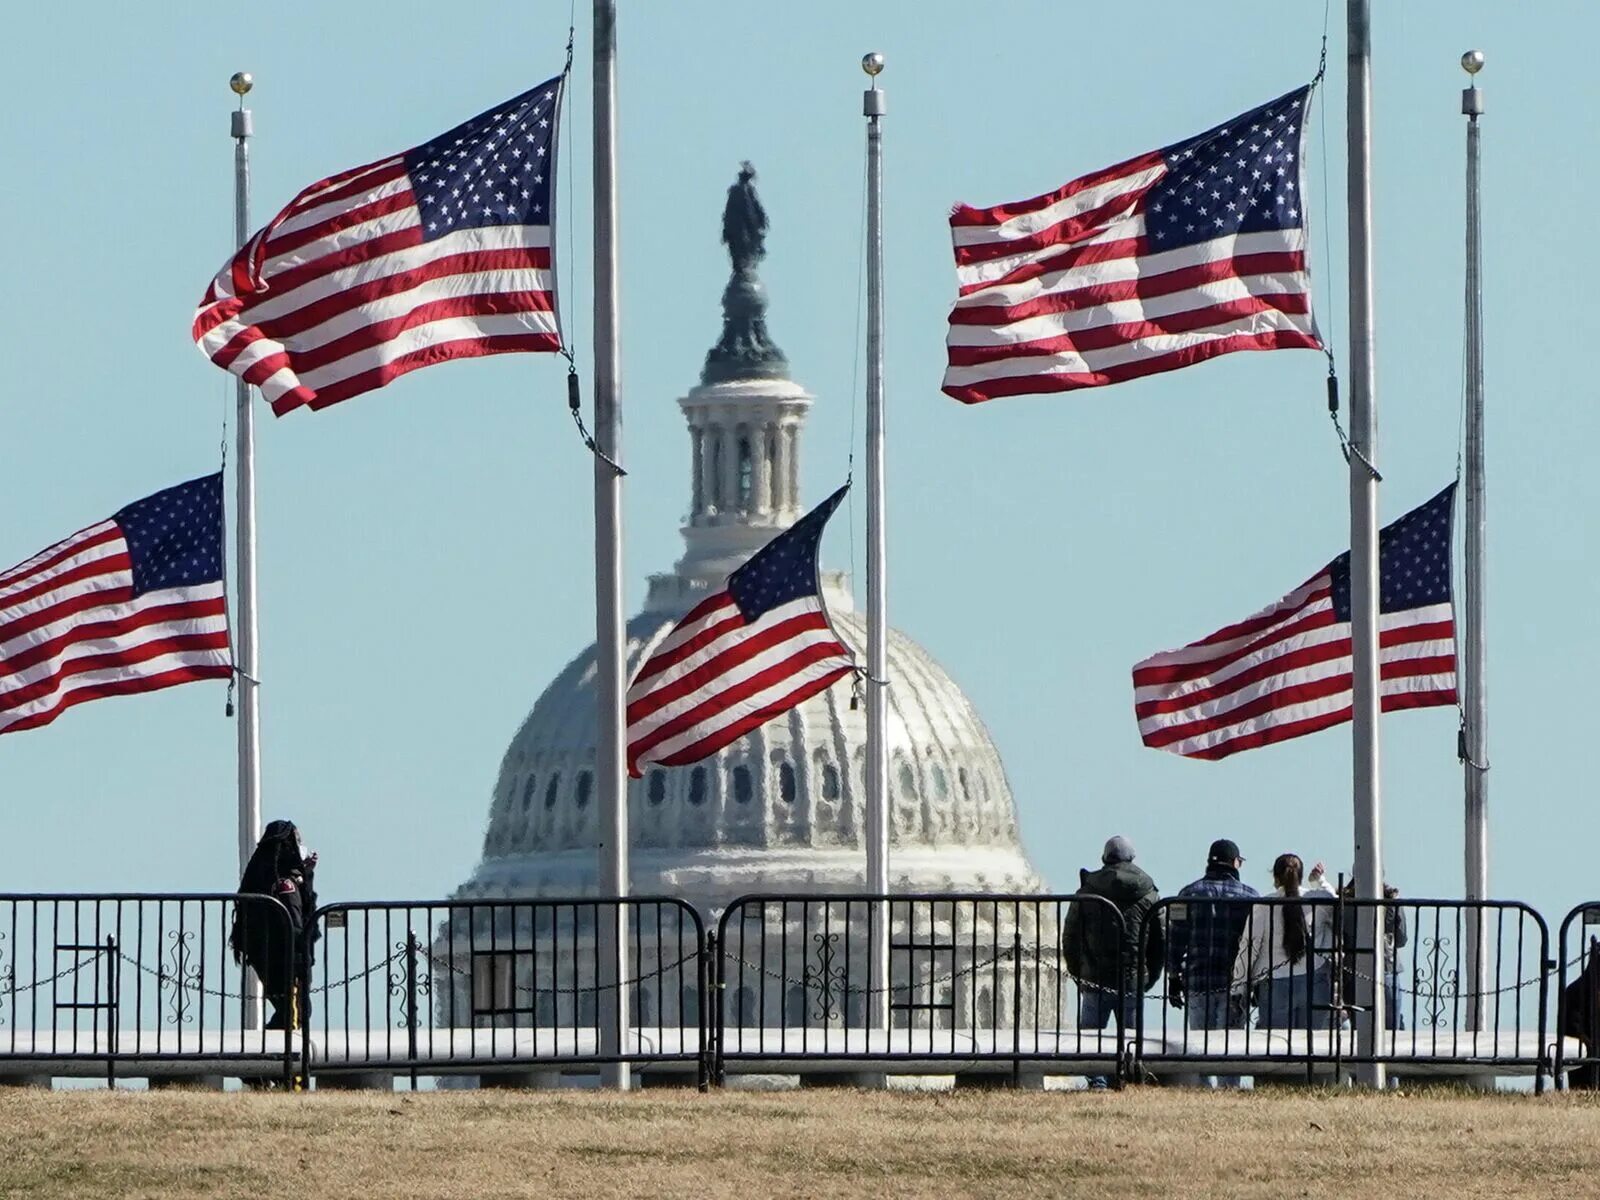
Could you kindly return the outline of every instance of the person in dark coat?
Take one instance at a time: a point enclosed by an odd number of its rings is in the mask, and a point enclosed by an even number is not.
[[[1233,966],[1252,906],[1241,901],[1259,899],[1257,891],[1239,878],[1244,859],[1237,844],[1230,839],[1216,839],[1209,848],[1204,876],[1181,889],[1177,895],[1182,902],[1168,910],[1169,921],[1166,960],[1168,1002],[1173,1008],[1186,1009],[1185,1030],[1206,1031],[1202,1040],[1207,1052],[1214,1053],[1230,1048],[1229,1034],[1212,1040],[1209,1030],[1245,1030],[1247,1014],[1241,999],[1232,993]],[[1242,1086],[1239,1075],[1204,1076],[1205,1086],[1231,1088]]]
[[[1159,923],[1152,923],[1140,945],[1145,916],[1159,900],[1159,891],[1149,875],[1134,864],[1135,851],[1131,841],[1119,835],[1105,842],[1100,870],[1081,870],[1078,897],[1099,897],[1110,904],[1093,899],[1070,904],[1062,928],[1062,948],[1068,971],[1079,984],[1078,1028],[1102,1030],[1114,1019],[1123,1030],[1134,1028],[1141,999],[1160,977],[1164,955],[1164,938]],[[1104,1077],[1090,1077],[1090,1087],[1107,1086]],[[1120,926],[1112,914],[1112,906],[1121,918]]]
[[[241,895],[269,895],[281,904],[289,916],[287,941],[281,922],[267,919],[263,905],[236,905],[230,943],[235,961],[248,964],[261,981],[264,995],[274,1008],[266,1029],[295,1029],[310,1016],[309,981],[318,931],[314,919],[317,903],[313,877],[318,855],[307,852],[297,827],[288,820],[276,820],[268,824],[245,869],[238,890]]]

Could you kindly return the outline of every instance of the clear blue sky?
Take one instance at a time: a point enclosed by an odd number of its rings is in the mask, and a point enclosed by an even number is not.
[[[939,395],[945,313],[954,288],[945,215],[951,203],[1012,201],[1209,126],[1305,81],[1316,67],[1322,6],[1147,4],[1133,38],[1125,9],[1040,3],[625,3],[619,28],[628,606],[679,553],[689,451],[677,405],[718,331],[720,202],[741,158],[755,161],[770,218],[771,331],[817,400],[805,442],[803,483],[814,501],[842,479],[852,426],[863,136],[860,53],[885,51],[891,618],[931,650],[978,703],[1006,760],[1031,854],[1056,886],[1070,886],[1109,832],[1127,833],[1165,888],[1193,877],[1213,836],[1238,839],[1256,883],[1284,848],[1344,868],[1352,845],[1347,730],[1207,765],[1142,749],[1131,713],[1129,665],[1272,601],[1347,545],[1346,475],[1323,406],[1323,360],[1313,352],[1239,356],[1099,392],[962,407]],[[0,559],[9,564],[156,487],[214,469],[230,384],[188,341],[191,310],[232,239],[228,75],[253,70],[257,221],[317,177],[419,142],[560,69],[566,4],[447,6],[354,1],[334,6],[24,6],[10,14],[0,89],[0,227],[7,231],[0,339],[5,371]],[[323,853],[328,897],[439,896],[474,867],[501,751],[547,680],[592,637],[590,468],[565,415],[561,364],[552,357],[510,356],[427,371],[323,414],[261,415],[259,446],[266,815],[297,819]],[[1591,131],[1600,9],[1581,3],[1431,2],[1375,6],[1375,190],[1382,510],[1388,520],[1435,492],[1454,473],[1461,387],[1462,50],[1484,48],[1490,524],[1492,870],[1495,890],[1554,911],[1594,892],[1590,694],[1600,657],[1593,453],[1600,431],[1588,351],[1599,342],[1590,215],[1600,180]],[[218,684],[80,707],[50,728],[0,739],[1,889],[221,888],[234,884],[234,734]],[[1390,878],[1409,894],[1456,894],[1461,882],[1461,783],[1452,710],[1384,720],[1385,835]],[[1345,345],[1342,4],[1335,4],[1326,122],[1312,138],[1318,305],[1324,329]],[[565,162],[573,188],[565,303],[577,347],[589,353],[587,29],[582,27]],[[833,565],[860,568],[842,519],[826,546]]]

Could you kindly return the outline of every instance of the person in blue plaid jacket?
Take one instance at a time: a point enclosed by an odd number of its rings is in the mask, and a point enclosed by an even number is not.
[[[1187,1030],[1246,1030],[1248,1015],[1242,998],[1231,995],[1232,971],[1239,942],[1250,916],[1251,905],[1238,902],[1259,897],[1257,890],[1239,879],[1244,860],[1235,841],[1220,838],[1210,845],[1204,877],[1183,887],[1168,913],[1166,970],[1168,1003],[1187,1012]],[[1224,1034],[1218,1039],[1205,1034],[1204,1047],[1208,1054],[1244,1049],[1245,1039]],[[1239,1087],[1241,1076],[1207,1076],[1206,1081],[1211,1087]]]

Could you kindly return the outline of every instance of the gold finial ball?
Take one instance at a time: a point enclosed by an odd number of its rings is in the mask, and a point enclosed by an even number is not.
[[[1470,75],[1476,75],[1483,67],[1485,60],[1484,53],[1480,50],[1471,50],[1461,56],[1461,67]]]
[[[881,73],[885,65],[885,56],[879,52],[872,52],[863,56],[861,63],[863,71],[870,76],[875,77]]]
[[[241,97],[248,93],[253,87],[253,75],[248,72],[237,72],[230,79],[230,89]]]

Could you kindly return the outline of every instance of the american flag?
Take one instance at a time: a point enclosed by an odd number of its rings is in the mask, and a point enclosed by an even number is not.
[[[1348,551],[1283,599],[1254,616],[1180,649],[1155,655],[1133,667],[1136,713],[1144,745],[1195,758],[1214,759],[1326,728],[1350,719],[1353,701],[1350,557]],[[1452,508],[1455,484],[1380,531],[1380,702],[1384,711],[1455,704],[1457,699],[1452,596]]]
[[[724,589],[700,602],[674,627],[642,665],[628,690],[626,711],[629,773],[639,778],[642,763],[680,765],[702,759],[856,670],[854,660],[832,629],[821,598],[817,565],[819,544],[826,523],[845,495],[848,485],[772,541],[729,576]]]
[[[0,734],[50,724],[65,708],[101,697],[156,690],[192,680],[229,677],[232,670],[224,599],[222,475],[218,473],[161,491],[128,506],[0,574]]]
[[[963,402],[1097,386],[1174,369],[1232,351],[1322,347],[1311,310],[1302,164],[1309,85],[1191,139],[1078,179],[1032,200],[986,209],[958,206],[950,216],[960,293],[950,316],[945,392]]]
[[[453,359],[514,351],[557,351],[562,349],[551,255],[558,114],[564,77],[556,77],[412,150],[332,177],[308,187],[245,244],[214,279],[193,320],[193,339],[213,362],[259,387],[279,416],[304,404],[317,410],[381,386],[412,370]]]

